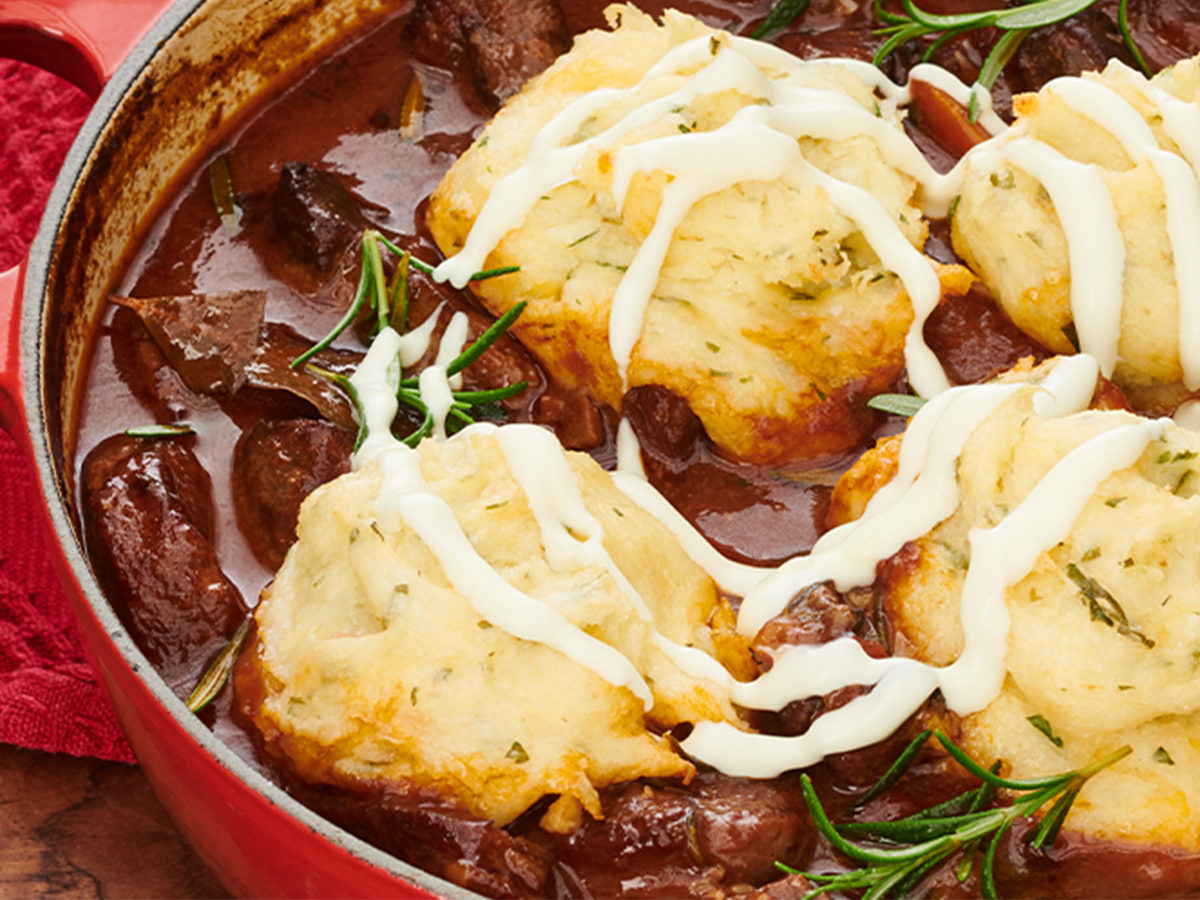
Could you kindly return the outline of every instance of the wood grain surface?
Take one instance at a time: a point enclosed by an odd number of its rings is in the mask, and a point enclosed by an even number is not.
[[[0,744],[0,898],[222,898],[230,896],[190,847],[156,798],[142,771],[134,766],[32,751]]]

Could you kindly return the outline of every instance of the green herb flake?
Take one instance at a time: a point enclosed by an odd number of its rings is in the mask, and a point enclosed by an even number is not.
[[[992,172],[988,178],[993,187],[1003,190],[1009,190],[1015,187],[1015,179],[1012,171],[1007,169],[1002,172]]]
[[[925,398],[904,394],[878,394],[869,399],[867,403],[868,408],[908,418],[912,417],[926,402]]]
[[[1105,505],[1111,508],[1116,508],[1128,498],[1121,496],[1119,497],[1113,497],[1109,498],[1105,501]]]
[[[418,702],[418,687],[414,686],[410,692],[410,704],[415,707]]]
[[[232,181],[228,164],[227,154],[221,154],[209,164],[208,171],[211,194],[222,226],[229,234],[236,235],[240,229],[241,210],[236,204]]]
[[[187,708],[194,713],[198,712],[208,705],[219,694],[226,683],[249,632],[251,620],[248,616],[241,623],[232,636],[206,671],[186,701]]]
[[[519,764],[523,764],[528,761],[530,757],[525,749],[520,742],[514,740],[506,754],[506,758],[510,759]]]
[[[1154,752],[1152,756],[1153,760],[1158,763],[1167,765],[1174,766],[1175,762],[1167,750],[1160,745]]]
[[[189,424],[181,423],[177,424],[160,424],[140,426],[136,426],[125,430],[124,434],[130,437],[146,439],[166,438],[194,434],[194,427]]]
[[[567,246],[568,249],[574,247],[595,236],[599,232],[598,228],[570,242]]]
[[[1060,749],[1063,745],[1063,739],[1055,734],[1049,722],[1043,717],[1039,713],[1031,716],[1027,717],[1027,721],[1035,728],[1047,737],[1050,742]]]
[[[1086,551],[1080,559],[1085,562],[1095,560],[1101,556],[1101,551],[1099,547],[1093,547]]]
[[[764,40],[791,25],[810,5],[811,0],[779,0],[752,34],[752,38]]]
[[[705,344],[706,346],[711,352],[716,353],[720,352],[720,346],[715,343],[711,341],[706,341]]]
[[[1067,566],[1066,573],[1087,602],[1091,619],[1113,628],[1122,635],[1138,641],[1148,649],[1155,647],[1155,641],[1147,637],[1130,624],[1122,606],[1099,582],[1083,573],[1076,564],[1072,563]]]

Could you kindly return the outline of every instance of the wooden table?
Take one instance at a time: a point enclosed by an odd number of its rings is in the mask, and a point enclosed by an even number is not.
[[[144,775],[136,766],[37,752],[0,744],[0,898],[151,898],[222,898],[230,896],[191,849],[153,793]]]

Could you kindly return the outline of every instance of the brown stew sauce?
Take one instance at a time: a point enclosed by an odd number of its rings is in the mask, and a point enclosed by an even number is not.
[[[233,303],[258,290],[265,321],[231,392],[227,360],[218,360],[215,388],[185,366],[177,368],[130,304],[111,306],[95,334],[76,447],[90,553],[120,617],[174,690],[185,697],[269,579],[291,542],[298,504],[313,488],[345,471],[353,439],[345,403],[321,384],[287,382],[286,361],[329,330],[348,305],[356,280],[362,228],[375,227],[425,261],[440,259],[423,226],[423,201],[505,96],[567,46],[570,34],[603,25],[600,2],[417,0],[364,35],[351,36],[329,61],[266,101],[253,119],[210,151],[227,163],[242,219],[236,233],[220,223],[205,169],[180,185],[130,261],[117,293],[138,299],[231,292]],[[825,872],[845,866],[810,824],[795,775],[752,782],[703,771],[688,785],[641,781],[604,790],[606,816],[565,837],[544,832],[537,807],[504,830],[474,818],[419,789],[305,784],[257,755],[252,739],[238,725],[229,689],[199,715],[228,743],[308,805],[384,849],[463,886],[498,896],[801,896],[812,886],[774,864]],[[767,470],[724,459],[709,446],[698,420],[678,397],[655,387],[632,390],[625,402],[652,481],[724,554],[748,562],[775,563],[808,549],[823,530],[833,482],[874,437],[898,430],[900,421],[868,409],[849,387],[857,412],[820,423],[858,436],[859,450]],[[1200,859],[1064,836],[1045,853],[1029,849],[1020,826],[1006,838],[998,863],[997,882],[1003,895],[1125,896],[1181,894],[1200,889]],[[531,388],[504,406],[510,420],[543,422],[565,443],[612,465],[616,415],[550,379],[514,341],[505,338],[466,373],[468,386],[493,387],[524,378]],[[862,809],[849,812],[852,796],[878,778],[910,736],[900,733],[880,745],[830,759],[810,771],[829,810],[859,819],[901,816],[971,787],[970,779],[941,757],[928,753],[894,789]],[[1046,356],[978,290],[943,303],[927,323],[926,337],[956,382],[984,381],[1024,357]],[[996,87],[998,107],[1006,112],[1011,94],[1126,54],[1115,29],[1116,2],[1102,2],[1067,23],[1031,34]],[[821,585],[806,591],[757,638],[760,646],[854,634],[873,652],[885,653],[870,589],[845,598]],[[774,40],[796,54],[869,58],[878,44],[870,4],[815,0],[799,23]],[[1155,69],[1200,49],[1200,16],[1194,2],[1130,2],[1133,32]],[[911,119],[917,141],[937,165],[947,168],[974,138],[961,110],[933,95],[918,99]],[[491,321],[471,296],[415,276],[410,321],[420,321],[445,301],[439,331],[455,308],[468,311],[476,335]],[[760,0],[711,0],[676,4],[715,25],[746,34],[768,9]],[[846,703],[854,691],[844,691],[754,719],[766,732],[799,733],[820,711]],[[996,35],[983,32],[946,44],[934,59],[969,82]],[[420,140],[403,141],[397,132],[406,83],[418,71],[428,100]],[[960,884],[951,861],[921,884],[935,895],[977,895],[975,874]],[[122,436],[124,429],[154,422],[192,423],[197,435],[147,441]],[[348,333],[320,361],[347,372],[365,351],[361,334]],[[952,258],[943,228],[935,224],[928,250],[942,259]],[[908,48],[887,65],[897,80],[920,51]],[[990,2],[929,2],[936,11],[988,8]]]

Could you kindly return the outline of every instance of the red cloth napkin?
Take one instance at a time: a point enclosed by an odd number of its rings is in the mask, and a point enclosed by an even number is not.
[[[32,468],[8,435],[0,432],[0,620],[0,741],[34,749],[124,761],[134,761],[107,698],[84,654],[68,604],[52,567],[50,547],[38,516],[38,497]],[[47,73],[13,61],[0,59],[0,272],[19,263],[33,237],[51,186],[68,148],[91,105],[91,99],[72,86]]]

